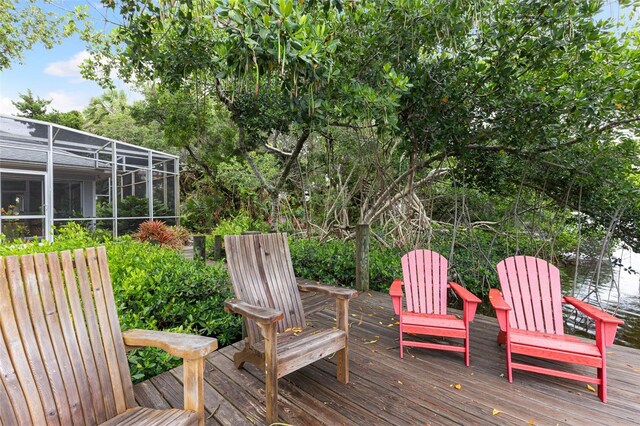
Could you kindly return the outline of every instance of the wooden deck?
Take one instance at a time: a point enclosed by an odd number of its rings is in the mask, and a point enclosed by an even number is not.
[[[518,371],[514,371],[514,383],[510,385],[504,376],[505,370],[504,349],[494,343],[498,329],[496,319],[478,315],[471,326],[471,367],[464,367],[463,354],[414,348],[405,349],[405,360],[399,359],[398,330],[389,295],[371,292],[362,294],[351,302],[350,384],[342,385],[335,380],[335,360],[329,359],[321,360],[281,379],[279,402],[281,422],[295,425],[444,425],[453,424],[476,425],[496,424],[577,425],[640,425],[640,350],[616,346],[608,349],[609,401],[606,405],[583,383]],[[250,365],[246,370],[237,370],[231,361],[242,342],[210,354],[205,367],[205,400],[208,425],[240,425],[265,424],[264,383],[262,373]],[[135,391],[139,404],[152,407],[182,407],[181,367],[136,385]],[[313,296],[304,298],[304,305],[314,323],[333,324],[334,306],[323,297]],[[595,370],[578,366],[567,366],[571,371],[592,374]],[[552,364],[541,360],[540,365]]]

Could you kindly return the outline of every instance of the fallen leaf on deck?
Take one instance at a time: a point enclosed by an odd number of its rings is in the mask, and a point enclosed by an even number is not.
[[[396,321],[395,324],[398,325],[401,323],[398,321]]]
[[[587,383],[586,388],[589,390],[593,392],[597,391],[596,390],[595,388],[588,384]]]
[[[367,293],[369,297],[372,297],[372,295],[369,291],[369,293]]]
[[[380,325],[384,325],[383,324],[380,320],[379,323]]]
[[[498,414],[503,413],[503,411],[495,409],[493,409],[492,414],[493,416],[494,414],[494,416]]]
[[[391,323],[386,326],[388,327],[393,327],[394,325],[395,324]]]
[[[501,372],[500,377],[504,377],[504,373],[502,373]]]
[[[528,421],[527,424],[530,425],[534,425],[537,423],[533,421]]]
[[[363,320],[363,314],[362,316],[361,314],[360,319],[358,323],[358,327],[359,326],[362,324]]]
[[[374,344],[379,340],[375,339],[377,340],[373,340],[363,343],[366,344]]]
[[[402,385],[404,383],[402,381],[398,380],[398,383]]]
[[[455,384],[453,387],[456,389],[458,389],[458,390],[462,388],[463,387],[459,384]]]
[[[351,316],[356,317],[357,315],[352,313]]]

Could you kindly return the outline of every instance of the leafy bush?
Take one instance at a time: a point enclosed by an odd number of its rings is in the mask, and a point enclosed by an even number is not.
[[[141,223],[137,232],[132,236],[138,241],[156,244],[161,247],[166,247],[174,249],[180,249],[183,245],[182,241],[178,236],[173,228],[166,225],[163,221],[150,220]]]
[[[214,236],[219,235],[223,237],[226,235],[236,235],[251,231],[266,232],[270,229],[268,223],[255,220],[250,217],[249,213],[245,211],[241,211],[238,215],[231,219],[222,219],[214,229],[211,234],[206,236],[206,251],[208,256],[212,256],[214,252]]]
[[[149,217],[149,207],[147,198],[141,198],[131,194],[118,202],[118,217]],[[145,219],[128,219],[126,220],[119,220],[118,227],[118,231],[120,235],[130,234],[136,231],[138,227]],[[165,216],[171,216],[172,214],[168,207],[158,200],[153,201],[154,216],[158,217]],[[103,203],[96,206],[96,212],[97,217],[112,217],[113,213],[112,205],[109,203]],[[106,221],[97,221],[96,226],[103,229],[111,229],[113,223],[110,220]]]
[[[103,235],[92,233],[78,224],[72,223],[57,230],[55,242],[31,241],[26,243],[0,244],[0,256],[55,251],[103,245],[107,248],[108,257],[116,304],[122,329],[137,328],[195,333],[217,338],[221,347],[237,341],[241,334],[241,318],[224,313],[224,301],[232,296],[227,273],[221,264],[206,265],[202,262],[187,261],[179,252],[147,243],[138,242],[127,236],[115,240],[105,239]],[[181,361],[151,347],[129,353],[130,370],[135,381],[140,381],[178,365]]]
[[[336,240],[322,243],[316,240],[302,240],[290,238],[289,243],[292,261],[296,275],[325,283],[351,287],[355,286],[356,267],[355,254],[355,245],[353,241]],[[400,258],[402,254],[398,249],[381,249],[372,245],[369,252],[370,275],[370,286],[371,290],[384,291],[388,289],[393,279],[401,277]]]

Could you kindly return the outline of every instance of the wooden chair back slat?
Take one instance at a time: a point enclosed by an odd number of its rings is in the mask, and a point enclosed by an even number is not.
[[[72,313],[76,336],[87,377],[93,378],[88,381],[90,393],[86,397],[90,396],[96,420],[99,424],[108,419],[105,405],[106,401],[103,397],[99,374],[99,370],[102,370],[96,362],[93,351],[86,321],[79,288],[72,255],[70,251],[62,251],[60,255],[66,286],[67,294]]]
[[[68,295],[65,289],[65,283],[58,253],[49,253],[47,256],[50,274],[56,306],[60,322],[62,336],[71,365],[69,371],[73,374],[79,395],[85,424],[96,424],[96,418],[94,412],[94,407],[91,396],[90,384],[78,341],[78,336],[74,328],[73,316],[68,299],[74,299],[78,301],[75,277],[70,277],[73,281],[68,281],[74,290],[75,297],[70,290]],[[84,321],[78,326],[84,327]],[[87,334],[86,333],[86,327],[81,329]],[[67,258],[70,252],[66,252]]]
[[[447,280],[448,262],[446,258],[431,250],[414,250],[404,255],[401,259],[406,298],[407,310],[411,312],[422,313],[447,314]]]
[[[73,255],[69,252],[15,256],[0,258],[0,411],[0,423],[7,424],[80,425],[102,423],[135,406],[130,376],[115,306],[104,248],[75,251]]]
[[[35,325],[28,307],[27,296],[24,292],[32,289],[23,280],[19,262],[17,256],[6,257],[6,269],[9,286],[10,295],[13,305],[14,322],[17,326],[14,336],[5,334],[5,338],[15,338],[9,346],[14,364],[20,370],[29,367],[31,371],[30,374],[23,373],[19,376],[34,424],[40,421],[44,424],[60,424],[58,412],[49,380],[36,338],[34,330]],[[36,389],[32,388],[29,382],[31,373]]]
[[[122,382],[122,377],[119,370],[120,365],[116,352],[116,348],[109,315],[107,311],[107,302],[105,298],[104,284],[102,282],[102,277],[99,270],[97,255],[94,248],[88,248],[86,251],[86,259],[89,271],[97,317],[101,335],[107,363],[106,365],[112,386],[112,391],[115,401],[117,415],[123,412],[127,409]],[[125,344],[121,343],[123,353]],[[119,324],[117,327],[119,333]]]
[[[19,421],[15,414],[12,402],[2,380],[0,380],[0,425],[18,425]],[[2,348],[4,345],[3,339],[0,339],[0,356],[2,353]],[[26,406],[26,401],[22,400],[24,401],[24,406],[23,408],[26,412],[29,409]],[[22,392],[19,393],[22,395]]]
[[[513,256],[502,261],[497,265],[497,269],[504,299],[513,308],[509,314],[510,327],[533,331],[541,331],[552,334],[563,335],[562,300],[559,269],[544,260],[528,256]]]
[[[286,234],[252,234],[250,235],[231,235],[225,236],[225,248],[227,256],[227,262],[236,297],[250,304],[277,309],[284,313],[284,319],[278,322],[278,332],[283,332],[288,328],[305,326],[304,313],[291,261]],[[251,344],[261,341],[262,337],[254,321],[245,319],[247,335]]]
[[[98,377],[101,389],[101,394],[105,407],[105,414],[107,419],[111,418],[118,414],[113,393],[113,386],[111,381],[111,377],[107,368],[107,361],[105,351],[102,341],[95,304],[93,299],[92,288],[84,255],[84,250],[78,249],[74,251],[74,261],[79,285],[82,304],[84,308],[85,321],[87,326],[93,356],[97,367]]]
[[[122,389],[124,396],[126,407],[133,407],[137,405],[135,400],[125,348],[115,303],[106,303],[107,319],[111,328],[112,336],[112,340],[115,347],[115,352],[117,359],[118,368],[121,379]],[[106,248],[102,246],[95,249],[102,283],[104,296],[106,301],[115,301],[108,265]]]
[[[51,336],[50,341],[52,348],[54,360],[56,360],[60,372],[72,372],[72,365],[64,342],[62,328],[61,323],[55,303],[51,283],[49,277],[49,272],[47,262],[44,254],[35,254],[33,257],[35,269],[35,274],[37,278],[42,306],[49,330],[47,337]],[[60,392],[64,392],[73,424],[79,425],[84,424],[84,417],[79,394],[74,374],[60,374],[64,387]],[[22,258],[23,268],[25,264],[25,258]],[[52,383],[57,382],[53,378]],[[53,364],[53,360],[49,363]]]
[[[4,424],[29,424],[31,420],[30,411],[41,413],[37,420],[44,422],[44,415],[42,406],[38,397],[27,402],[26,395],[36,395],[37,391],[34,378],[28,365],[13,366],[12,358],[27,360],[20,338],[13,311],[8,283],[6,277],[4,263],[0,257],[0,323],[3,327],[0,331],[0,382],[10,404],[13,408],[12,412],[16,422],[10,423],[11,418],[9,410],[5,410],[3,405],[0,405],[4,417],[0,416]]]

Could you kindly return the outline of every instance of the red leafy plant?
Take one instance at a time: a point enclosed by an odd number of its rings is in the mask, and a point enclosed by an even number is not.
[[[162,221],[149,220],[142,223],[140,225],[137,232],[132,236],[139,241],[154,243],[161,247],[168,247],[176,250],[182,248],[182,241],[173,229]]]

